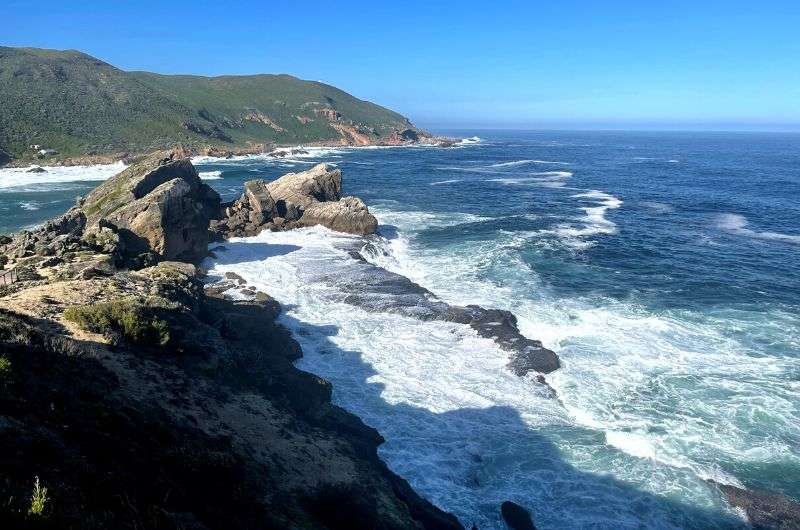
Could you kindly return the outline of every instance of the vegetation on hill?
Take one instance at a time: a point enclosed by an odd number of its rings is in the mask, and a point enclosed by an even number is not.
[[[245,148],[266,143],[286,144],[334,141],[361,143],[366,140],[375,141],[414,126],[401,115],[372,103],[360,100],[334,87],[318,82],[300,80],[288,75],[266,75],[209,77],[158,74],[143,72],[126,72],[81,52],[22,48],[0,47],[0,160],[4,153],[22,160],[36,157],[40,149],[58,151],[43,156],[73,157],[86,155],[150,151],[180,143],[190,147]]]

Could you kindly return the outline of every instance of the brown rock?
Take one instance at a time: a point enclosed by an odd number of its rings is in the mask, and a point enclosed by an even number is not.
[[[334,202],[317,202],[310,205],[306,208],[299,222],[304,226],[323,225],[332,230],[361,235],[375,234],[378,224],[377,219],[369,212],[367,206],[359,198],[350,196]]]
[[[272,182],[267,185],[269,192],[276,203],[278,214],[288,220],[294,220],[293,214],[300,213],[313,202],[336,201],[340,199],[342,182],[341,177],[341,171],[333,168],[323,163],[303,172],[287,174]]]
[[[82,209],[86,216],[90,232],[102,220],[116,229],[124,240],[126,249],[132,253],[153,252],[159,259],[191,261],[202,258],[206,254],[209,241],[209,221],[219,213],[219,195],[200,180],[196,170],[188,158],[180,158],[181,153],[161,153],[149,157],[113,177],[94,190],[87,198]]]

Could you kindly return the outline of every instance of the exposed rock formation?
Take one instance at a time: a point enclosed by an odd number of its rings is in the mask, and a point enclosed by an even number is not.
[[[743,489],[729,485],[715,483],[726,497],[731,505],[744,510],[750,523],[755,530],[766,530],[770,529],[791,530],[800,529],[800,503],[793,501],[784,495],[765,491]]]
[[[270,194],[266,184],[263,180],[254,180],[244,183],[245,190],[243,195],[232,203],[223,205],[223,219],[211,222],[211,230],[216,233],[222,238],[233,237],[252,236],[257,234],[264,229],[272,226],[275,218],[279,217],[275,202]]]
[[[535,527],[528,511],[522,507],[510,501],[506,501],[501,504],[501,514],[509,529],[514,530],[535,530]]]
[[[322,225],[336,231],[365,235],[375,233],[378,224],[376,218],[370,214],[362,200],[356,197],[346,197],[334,202],[314,202],[305,209],[299,222],[305,226]]]
[[[268,184],[268,190],[278,206],[279,214],[284,214],[285,210],[294,206],[301,212],[313,202],[336,201],[341,198],[342,179],[340,170],[332,168],[326,164],[322,163],[315,166],[309,170],[297,173],[289,173]],[[281,215],[289,220],[297,220],[287,216]]]
[[[105,227],[120,234],[128,254],[153,253],[157,259],[196,260],[206,256],[209,239],[208,229],[210,220],[218,215],[220,196],[212,189],[201,181],[189,159],[181,157],[182,153],[172,152],[155,155],[133,165],[96,188],[87,198],[82,208],[87,218],[87,232],[97,231]]]
[[[211,223],[211,229],[221,240],[229,237],[254,235],[265,229],[290,228],[301,226],[323,225],[333,230],[361,235],[373,234],[376,230],[378,223],[361,200],[355,197],[341,198],[342,179],[340,171],[322,163],[304,172],[287,174],[268,184],[260,180],[246,182],[245,193],[233,203],[223,205],[222,218]]]
[[[331,384],[292,365],[302,353],[286,329],[274,322],[281,308],[265,294],[236,302],[205,294],[190,265],[164,262],[136,272],[119,271],[111,276],[55,282],[19,282],[17,291],[0,296],[0,354],[5,361],[0,376],[0,528],[186,528],[203,529],[260,528],[268,529],[301,528],[460,529],[457,520],[421,498],[377,457],[380,434],[330,402]],[[42,517],[28,513],[34,475],[49,492]],[[100,319],[67,317],[77,304],[85,315],[102,314]],[[155,343],[140,329],[158,329]]]

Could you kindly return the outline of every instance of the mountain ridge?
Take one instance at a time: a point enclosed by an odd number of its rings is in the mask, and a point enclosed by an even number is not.
[[[139,71],[126,71],[78,50],[0,47],[0,125],[0,163],[32,161],[41,158],[50,162],[70,158],[144,153],[180,144],[196,151],[261,152],[275,145],[320,144],[350,145],[401,144],[429,135],[415,127],[406,117],[374,103],[360,99],[336,87],[317,81],[309,81],[285,74],[225,75],[212,77],[182,74],[170,75]]]

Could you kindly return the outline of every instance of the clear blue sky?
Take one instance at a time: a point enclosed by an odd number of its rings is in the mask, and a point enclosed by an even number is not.
[[[436,127],[605,127],[800,128],[800,1],[593,1],[561,0],[550,2],[381,2],[172,1],[168,2],[31,1],[3,0],[0,44],[82,50],[124,69],[199,74],[289,73],[304,78],[324,81],[399,111],[420,125]]]

